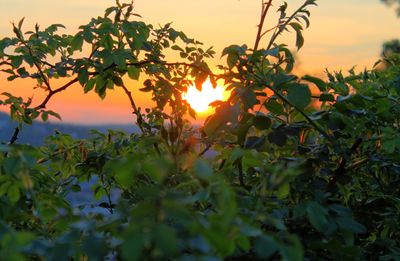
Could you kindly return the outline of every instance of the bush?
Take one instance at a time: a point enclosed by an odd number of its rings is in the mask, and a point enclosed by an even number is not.
[[[0,39],[0,66],[10,81],[19,78],[36,79],[39,86],[47,92],[45,99],[36,103],[4,92],[1,104],[9,107],[11,117],[20,123],[9,143],[0,145],[0,258],[6,260],[132,260],[155,259],[202,260],[242,260],[365,259],[398,260],[400,256],[399,234],[400,220],[400,142],[399,127],[400,64],[393,58],[392,65],[384,70],[367,70],[361,73],[351,70],[345,75],[340,72],[328,72],[325,80],[308,75],[300,77],[293,73],[294,58],[286,45],[276,43],[280,35],[289,29],[296,33],[296,46],[300,49],[304,42],[302,31],[309,23],[309,7],[317,3],[313,0],[308,0],[288,16],[286,3],[278,8],[280,15],[276,28],[263,29],[265,19],[273,1],[265,1],[254,47],[233,44],[222,51],[227,63],[219,67],[223,73],[214,75],[204,59],[213,57],[214,51],[167,24],[160,28],[137,21],[132,4],[121,4],[108,8],[103,17],[94,18],[74,35],[61,35],[57,31],[62,25],[54,24],[42,30],[37,26],[34,32],[22,32],[23,19],[14,26],[15,37]],[[81,84],[85,92],[95,92],[102,98],[115,88],[122,88],[130,102],[141,133],[126,134],[114,131],[105,134],[96,132],[88,140],[75,140],[66,134],[58,133],[48,138],[45,145],[39,147],[17,144],[18,135],[24,126],[40,116],[45,122],[49,116],[61,117],[46,108],[48,101],[74,84]],[[188,114],[195,118],[195,113],[181,95],[192,83],[199,87],[208,77],[214,85],[220,80],[232,92],[228,101],[213,102],[216,111],[200,130],[195,128],[184,118]],[[144,79],[142,92],[151,92],[156,107],[143,110],[137,107],[126,81]],[[165,58],[166,50],[177,52],[182,58],[182,62],[170,63]],[[91,47],[89,56],[82,52],[83,46]],[[206,157],[210,148],[216,152],[216,157]],[[259,48],[263,39],[267,42],[266,48]]]

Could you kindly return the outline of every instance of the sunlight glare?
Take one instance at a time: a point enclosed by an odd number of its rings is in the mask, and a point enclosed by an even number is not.
[[[220,86],[215,87],[214,89],[209,79],[203,83],[202,87],[202,91],[200,91],[194,86],[190,86],[187,91],[187,92],[182,95],[183,99],[187,101],[194,110],[198,113],[203,113],[207,111],[212,108],[208,104],[217,100],[226,100],[227,96],[224,88]]]

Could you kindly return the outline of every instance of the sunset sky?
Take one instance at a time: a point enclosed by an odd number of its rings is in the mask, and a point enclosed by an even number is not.
[[[381,4],[379,0],[318,0],[319,7],[312,7],[311,26],[305,33],[305,45],[298,55],[299,63],[298,73],[310,73],[320,75],[325,68],[336,70],[341,69],[346,70],[356,65],[359,70],[370,68],[379,57],[381,46],[384,41],[400,37],[400,21],[393,10]],[[260,0],[135,0],[136,13],[141,14],[145,23],[162,24],[172,21],[174,27],[203,42],[207,46],[213,46],[218,55],[209,64],[216,65],[222,62],[219,58],[222,49],[231,44],[253,44],[260,11]],[[115,2],[111,0],[0,0],[0,38],[12,35],[11,22],[25,17],[24,28],[31,29],[37,21],[42,27],[56,23],[63,23],[67,28],[66,32],[74,34],[78,26],[87,22],[94,16],[103,15],[103,10]],[[84,123],[129,123],[132,117],[129,102],[118,90],[110,94],[103,102],[95,95],[84,95],[81,87],[77,85],[58,96],[49,104],[49,109],[59,112],[65,122]],[[32,90],[32,82],[21,81],[9,83],[4,78],[4,74],[0,74],[0,92],[9,91],[26,97],[34,95],[34,98],[40,98],[40,94],[35,94]],[[144,107],[149,104],[149,98],[137,93],[138,103]],[[293,34],[288,33],[278,41],[293,44],[294,42]],[[295,8],[303,2],[299,0],[288,0],[289,7]],[[133,90],[141,84],[137,83],[130,86]],[[271,17],[267,22],[271,25],[273,21]],[[275,1],[277,5],[283,1]]]

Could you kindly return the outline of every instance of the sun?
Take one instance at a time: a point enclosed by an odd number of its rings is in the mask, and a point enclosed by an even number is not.
[[[224,87],[218,86],[214,89],[209,79],[203,83],[201,92],[194,86],[190,86],[187,91],[187,92],[182,94],[182,98],[187,101],[194,110],[198,113],[205,113],[211,110],[210,103],[219,100],[226,100],[229,94],[226,92]]]

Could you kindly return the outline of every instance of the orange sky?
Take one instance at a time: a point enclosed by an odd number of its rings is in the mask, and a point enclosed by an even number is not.
[[[361,71],[365,66],[370,68],[378,58],[382,42],[395,38],[400,38],[400,20],[396,18],[395,12],[381,4],[378,0],[319,0],[319,7],[312,8],[311,26],[305,33],[306,42],[298,57],[301,72],[320,74],[326,68],[347,70],[356,64]],[[208,46],[213,46],[217,52],[216,58],[210,62],[213,66],[220,63],[219,57],[222,49],[231,44],[253,44],[259,12],[260,1],[256,0],[136,0],[136,11],[143,16],[144,21],[148,23],[161,24],[172,22],[174,27],[203,42]],[[87,22],[91,17],[103,14],[103,10],[115,2],[111,0],[71,0],[65,1],[43,0],[0,0],[0,37],[10,36],[12,32],[10,22],[25,17],[25,29],[31,29],[36,22],[43,26],[55,23],[61,23],[67,26],[67,33],[74,33],[78,26]],[[112,91],[103,102],[95,94],[83,95],[81,86],[77,85],[56,97],[49,103],[49,108],[60,113],[66,122],[83,123],[125,123],[133,121],[129,103],[120,90]],[[26,80],[8,83],[0,72],[0,92],[9,91],[40,100],[40,93],[34,93],[31,88],[32,84],[25,81]],[[145,107],[149,104],[149,97],[135,91],[135,96],[140,106]],[[293,34],[286,34],[280,42],[293,43]],[[288,5],[294,8],[303,1],[297,0],[290,0]],[[130,86],[133,91],[141,84],[130,82]]]

